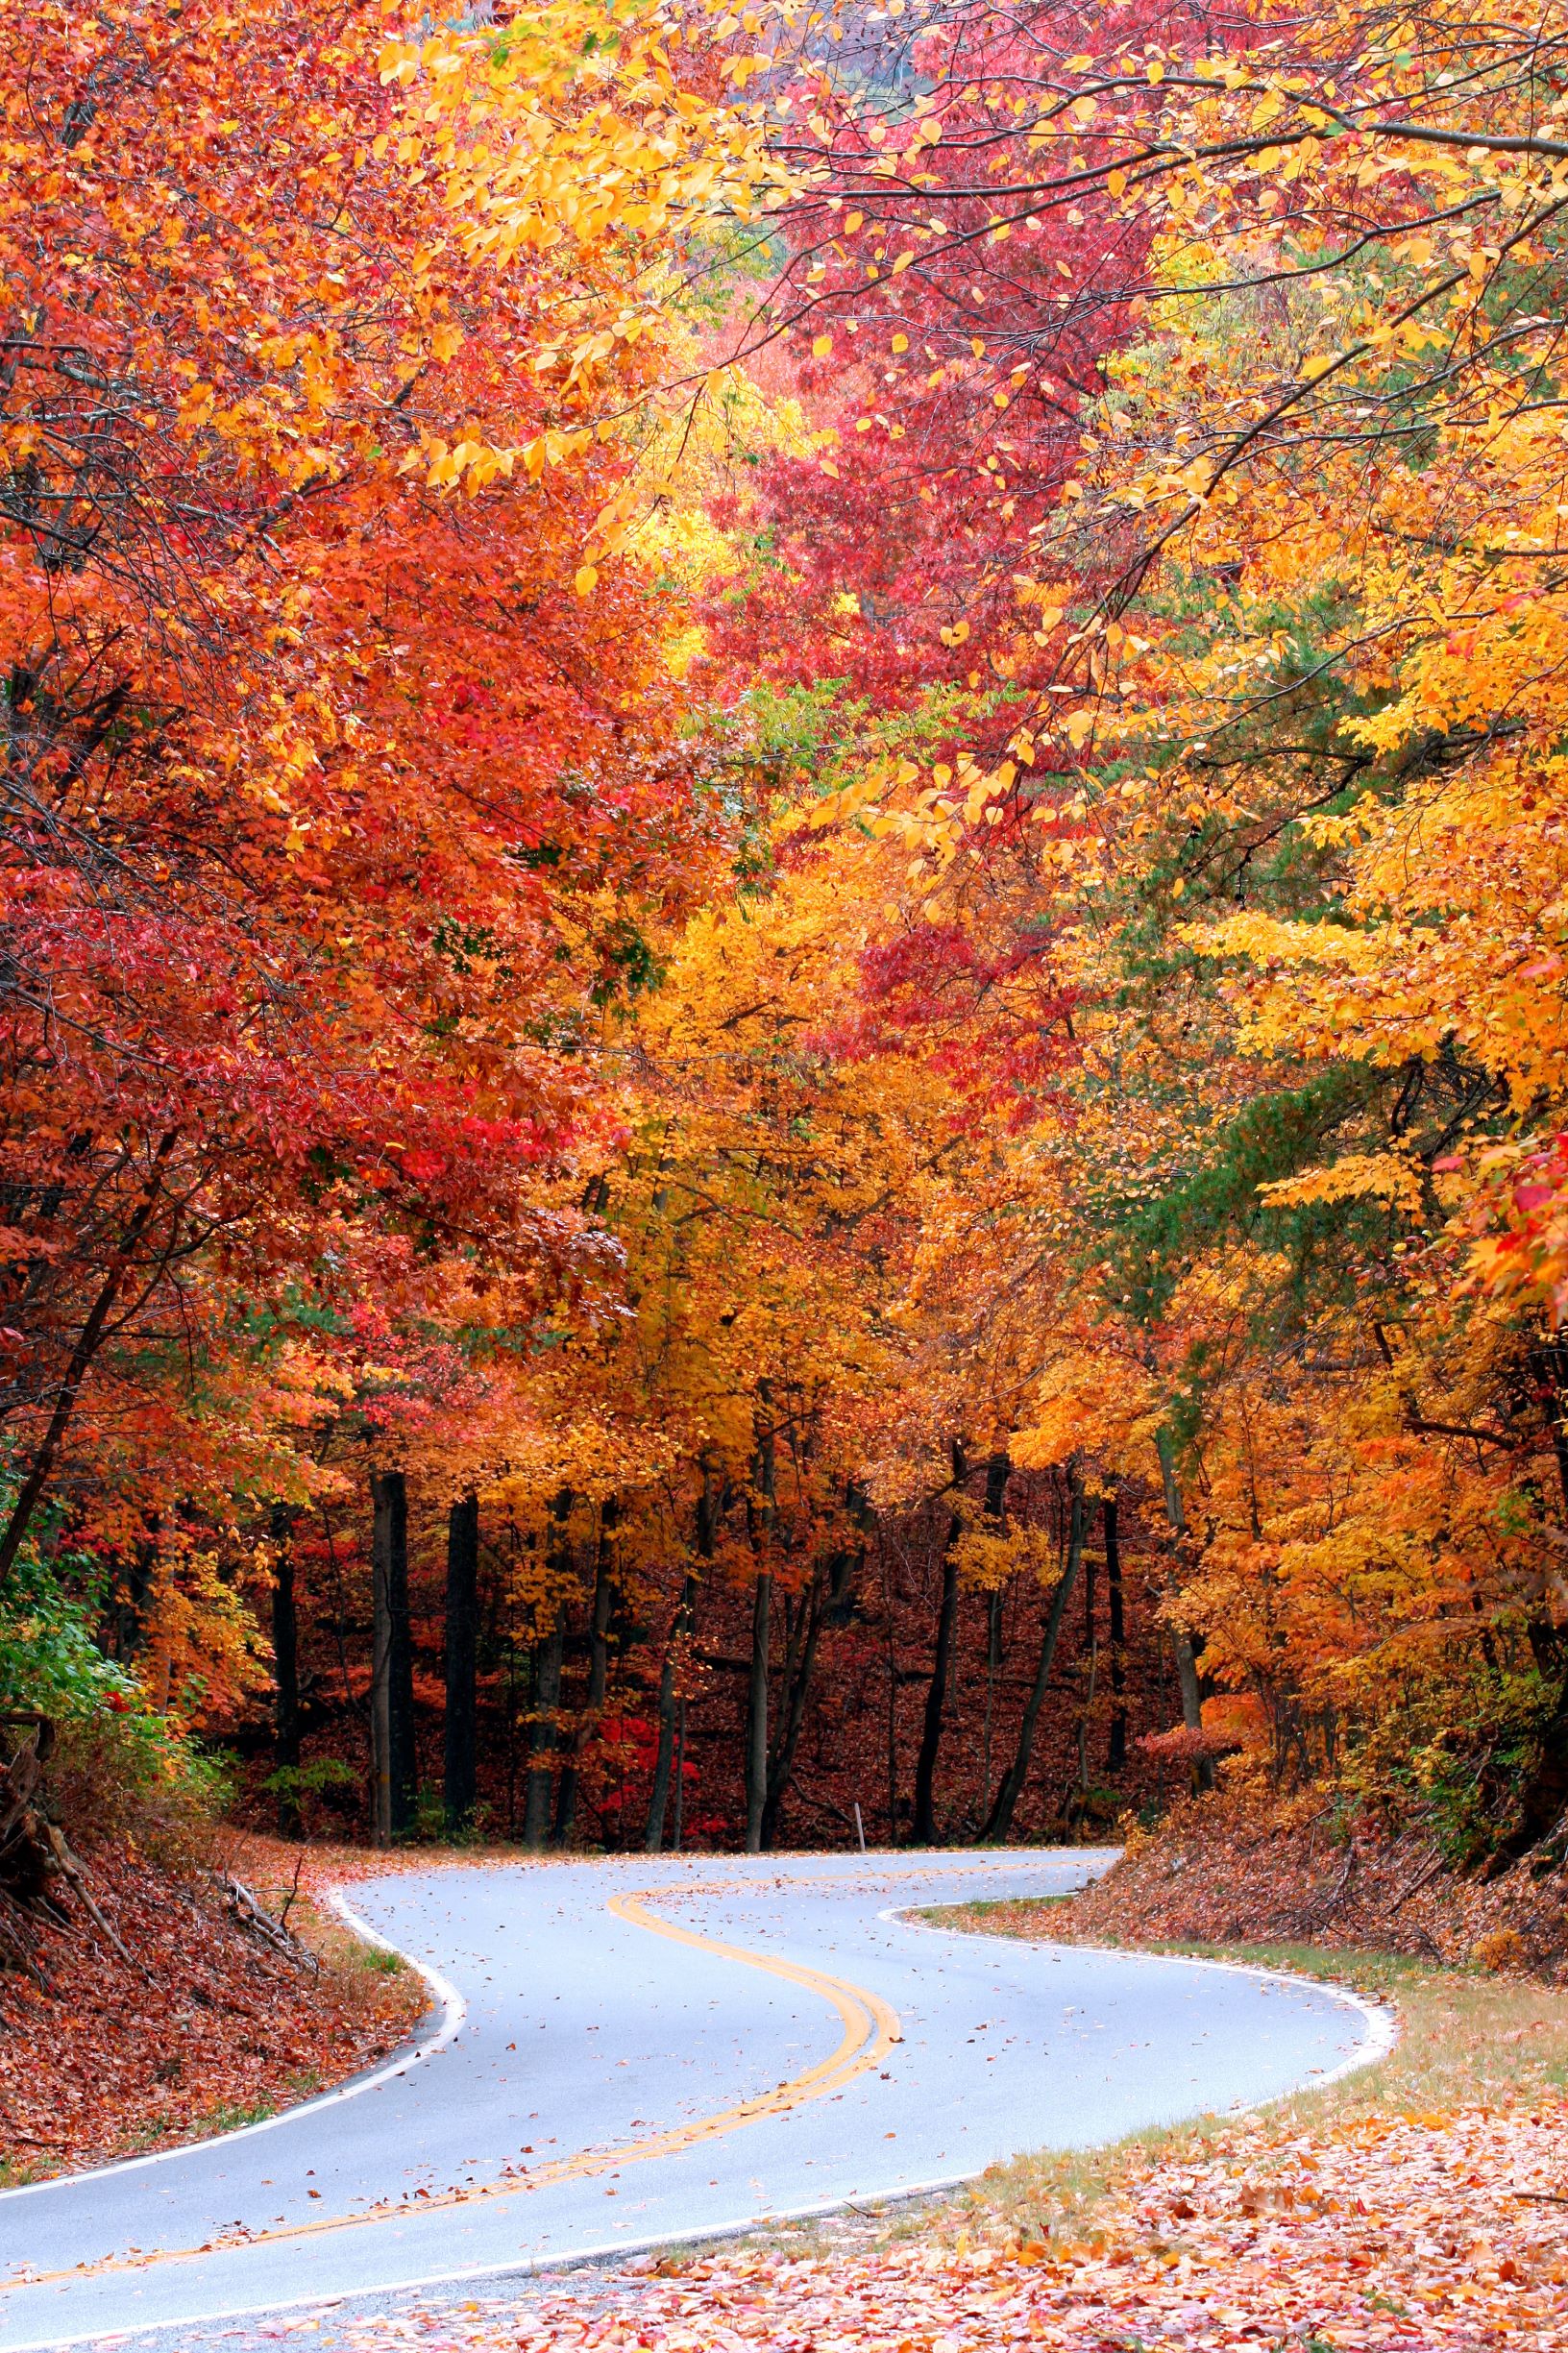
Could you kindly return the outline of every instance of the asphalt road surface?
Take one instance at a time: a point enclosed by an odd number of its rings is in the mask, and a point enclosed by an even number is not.
[[[1105,2143],[1142,2126],[1262,2101],[1370,2058],[1386,2038],[1378,2015],[1328,1988],[1213,1965],[940,1932],[895,1917],[903,1909],[978,1897],[1066,1892],[1109,1865],[1109,1851],[616,1860],[531,1865],[454,1865],[366,1882],[347,1892],[357,1919],[426,1970],[439,2005],[419,2051],[273,2121],[200,2145],[0,2196],[0,2353],[75,2344],[128,2331],[199,2323],[393,2288],[484,2278],[959,2181],[1025,2148]]]

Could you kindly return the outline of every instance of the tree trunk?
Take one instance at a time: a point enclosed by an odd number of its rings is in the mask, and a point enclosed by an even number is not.
[[[552,1615],[537,1654],[533,1706],[534,1720],[525,1802],[523,1842],[527,1851],[543,1851],[550,1834],[565,1639],[567,1602],[562,1587],[571,1571],[570,1520],[575,1499],[572,1489],[563,1486],[552,1501],[546,1555],[546,1570]]]
[[[550,1831],[557,1736],[556,1712],[559,1706],[565,1633],[565,1604],[557,1605],[554,1621],[539,1650],[534,1697],[534,1723],[525,1802],[523,1843],[527,1851],[537,1853],[545,1849]]]
[[[448,1834],[457,1836],[472,1828],[477,1798],[477,1683],[478,1615],[478,1576],[479,1517],[477,1493],[455,1500],[449,1510],[445,1624],[445,1694],[444,1810]]]
[[[976,1819],[986,1806],[991,1787],[995,1683],[1002,1661],[1003,1588],[994,1585],[987,1595],[986,1634],[986,1679],[981,1767],[976,1806]],[[989,1519],[996,1521],[998,1533],[1005,1533],[1006,1490],[1012,1465],[1006,1453],[994,1454],[988,1464],[985,1510]]]
[[[162,1515],[157,1511],[147,1514],[143,1533],[132,1550],[123,1591],[119,1595],[110,1621],[111,1654],[123,1662],[132,1659],[141,1651],[145,1640],[147,1614],[158,1568]],[[277,1506],[272,1516],[274,1534],[282,1524],[285,1535],[290,1518],[286,1507]]]
[[[554,1836],[556,1846],[568,1845],[574,1828],[583,1755],[598,1728],[607,1683],[608,1628],[615,1598],[614,1567],[616,1532],[619,1521],[619,1504],[612,1496],[601,1504],[590,1626],[589,1669],[583,1707],[561,1776],[557,1798]]]
[[[677,1848],[680,1842],[683,1809],[682,1776],[684,1761],[684,1696],[679,1701],[679,1738],[676,1731],[677,1702],[674,1689],[675,1647],[681,1636],[691,1636],[698,1579],[695,1572],[687,1575],[672,1628],[661,1675],[659,1702],[659,1738],[644,1851],[654,1852],[661,1851],[674,1758]],[[701,1462],[702,1483],[697,1501],[695,1518],[696,1551],[701,1560],[712,1561],[724,1497],[706,1458]]]
[[[683,1844],[684,1780],[686,1739],[686,1697],[683,1692],[678,1701],[674,1775],[674,1847],[677,1853],[681,1851]]]
[[[1003,1590],[998,1586],[992,1589],[987,1598],[987,1646],[986,1689],[982,1743],[982,1753],[977,1810],[985,1806],[991,1784],[995,1684],[1002,1658]]]
[[[771,1573],[759,1572],[755,1582],[747,1713],[746,1852],[755,1854],[762,1851],[768,1779],[769,1719],[769,1653],[771,1633]]]
[[[1103,1502],[1103,1516],[1111,1643],[1110,1673],[1113,1702],[1107,1767],[1114,1773],[1125,1768],[1127,1752],[1127,1716],[1125,1703],[1125,1631],[1124,1594],[1119,1538],[1117,1499],[1108,1493]]]
[[[893,1849],[898,1846],[899,1820],[898,1725],[897,1706],[899,1680],[897,1660],[895,1605],[898,1598],[890,1549],[884,1546],[881,1564],[885,1663],[887,1671],[887,1700],[885,1728],[885,1753],[889,1848]]]
[[[1086,1799],[1090,1786],[1088,1744],[1089,1730],[1096,1696],[1099,1653],[1097,1635],[1091,1634],[1089,1649],[1089,1679],[1084,1707],[1080,1720],[1077,1743],[1079,1767],[1079,1790]],[[1088,1564],[1086,1559],[1086,1582],[1088,1575]]]
[[[1201,1695],[1194,1646],[1188,1629],[1178,1626],[1172,1630],[1185,1727],[1190,1731],[1202,1733]],[[1176,1478],[1174,1440],[1168,1429],[1163,1428],[1156,1434],[1165,1509],[1180,1557],[1188,1533],[1185,1512]],[[1208,1755],[1199,1757],[1196,1768],[1197,1786],[1202,1790],[1212,1790],[1214,1784],[1213,1766]]]
[[[820,1567],[800,1602],[794,1629],[786,1646],[785,1691],[782,1730],[769,1767],[762,1839],[764,1851],[771,1851],[775,1841],[780,1809],[793,1778],[795,1760],[808,1699],[824,1611],[824,1587],[835,1572],[831,1561],[825,1573]]]
[[[677,1606],[673,1619],[662,1663],[658,1703],[658,1743],[645,1835],[645,1851],[655,1854],[662,1850],[675,1748],[676,1701],[675,1684],[677,1658],[682,1643],[690,1634],[698,1586],[696,1573],[686,1574]]]
[[[372,1825],[376,1844],[384,1846],[412,1827],[415,1810],[415,1777],[411,1639],[407,1591],[406,1484],[403,1471],[372,1474],[373,1530],[373,1645],[371,1704],[373,1801]]]
[[[275,1548],[271,1618],[275,1689],[274,1717],[274,1761],[278,1772],[297,1772],[301,1756],[297,1604],[292,1542],[293,1514],[287,1506],[277,1505],[271,1516],[271,1534]],[[303,1835],[298,1789],[285,1785],[278,1791],[278,1826],[280,1837],[293,1840]]]
[[[111,1311],[161,1194],[164,1165],[178,1140],[178,1131],[170,1131],[161,1139],[155,1151],[142,1193],[111,1256],[59,1385],[50,1420],[16,1495],[0,1541],[0,1589],[6,1583],[47,1483],[86,1375],[104,1336]],[[174,1246],[172,1235],[165,1244],[170,1252]]]
[[[1014,1759],[1002,1782],[981,1836],[987,1840],[1005,1840],[1026,1781],[1038,1719],[1047,1687],[1067,1605],[1082,1563],[1084,1529],[1083,1492],[1076,1471],[1070,1473],[1071,1499],[1066,1559],[1046,1619],[1035,1679],[1023,1712]]]
[[[931,1679],[928,1686],[921,1741],[917,1761],[912,1838],[914,1845],[936,1845],[937,1833],[934,1807],[934,1784],[943,1721],[943,1706],[958,1603],[958,1572],[955,1548],[965,1522],[956,1511],[950,1521],[943,1556],[943,1578]],[[962,1447],[955,1440],[952,1451],[954,1486],[961,1489],[968,1471]]]
[[[758,1404],[770,1413],[770,1420],[757,1429],[753,1468],[754,1496],[748,1506],[751,1544],[759,1562],[754,1591],[752,1637],[747,1714],[746,1782],[747,1814],[746,1851],[753,1854],[762,1851],[768,1782],[769,1746],[769,1657],[771,1638],[772,1572],[762,1564],[775,1507],[775,1434],[771,1422],[772,1385],[766,1380],[758,1383]]]

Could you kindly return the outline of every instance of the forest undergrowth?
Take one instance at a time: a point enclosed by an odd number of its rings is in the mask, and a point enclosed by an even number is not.
[[[0,2047],[0,2189],[200,2140],[260,2120],[344,2081],[404,2044],[429,2008],[429,1991],[415,1974],[367,1947],[306,1891],[288,1908],[289,1948],[248,1925],[221,1848],[205,1869],[173,1868],[114,1840],[86,1850],[95,1902],[114,1942],[86,1917],[42,1941],[42,1984],[27,1976],[8,1984]],[[268,1892],[281,1911],[292,1886],[292,1870]]]
[[[1381,1824],[1316,1792],[1287,1800],[1258,1792],[1218,1792],[1173,1804],[1154,1832],[1130,1826],[1122,1861],[1113,1876],[1044,1907],[1029,1899],[964,1908],[963,1918],[1005,1933],[1052,1934],[1067,1942],[1299,1946],[1325,1952],[1378,1949],[1437,1964],[1536,1975],[1549,1984],[1568,1984],[1568,1882],[1561,1868],[1539,1875],[1523,1859],[1488,1875],[1458,1871],[1433,1837]]]

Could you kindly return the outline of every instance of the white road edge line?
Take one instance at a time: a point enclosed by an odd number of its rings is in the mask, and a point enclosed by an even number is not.
[[[351,1906],[341,1887],[326,1891],[324,1900],[365,1944],[394,1953],[425,1980],[442,2006],[442,2019],[435,2033],[345,2086],[293,2104],[266,2119],[135,2158],[118,2160],[0,2192],[0,2207],[40,2192],[61,2192],[228,2145],[322,2111],[375,2089],[439,2052],[453,2040],[468,2017],[465,1999],[437,1968],[404,1950],[368,1924]],[[932,1867],[897,1851],[873,1851],[856,1862],[883,1861],[885,1868],[907,1871]],[[27,2283],[0,2281],[0,2294]],[[942,1850],[920,1850],[921,1858],[940,1856]],[[1085,1850],[1086,1853],[1110,1852],[1114,1859],[1120,1850]],[[995,1864],[1005,1866],[1009,1857],[999,1852]],[[635,1856],[626,1858],[629,1867],[639,1867]]]
[[[1088,1953],[1158,1967],[1171,1964],[1241,1975],[1287,1988],[1309,1987],[1360,2013],[1368,2030],[1360,2048],[1337,2066],[1258,2101],[1234,2103],[1226,2109],[1208,2112],[1217,2116],[1253,2114],[1304,2091],[1316,2091],[1376,2063],[1394,2050],[1402,2032],[1397,2013],[1390,2005],[1374,2003],[1341,1983],[1254,1964],[1245,1964],[1194,1954],[1152,1953],[1130,1948],[1060,1943],[1044,1935],[1037,1940],[1005,1940],[1020,1944],[1037,1943],[1063,1953]],[[878,1919],[919,1933],[969,1942],[985,1931],[943,1928],[891,1906],[877,1914]]]
[[[888,2206],[958,2188],[982,2178],[989,2166],[889,2191],[860,2190],[781,2211],[772,2209],[739,2219],[685,2233],[661,2232],[642,2239],[618,2242],[499,2267],[493,2263],[443,2270],[387,2283],[377,2294],[402,2294],[483,2280],[527,2279],[551,2270],[573,2270],[681,2243],[704,2244],[747,2235],[769,2225],[834,2213],[861,2201]],[[1169,1963],[1238,1973],[1291,1988],[1305,1984],[1361,2013],[1370,2029],[1363,2048],[1336,2069],[1297,2089],[1315,2089],[1356,2071],[1390,2051],[1400,2036],[1397,2020],[1349,1988],[1251,1965],[1181,1955],[1157,1955],[1115,1947],[1059,1946],[1063,1952],[1084,1951],[1157,1967]],[[70,2347],[128,2341],[218,2322],[293,2311],[332,2311],[362,2297],[363,2292],[350,2291],[243,2305],[176,2320],[101,2326],[79,2334],[28,2340],[7,2348],[5,2353],[64,2353]],[[452,2026],[401,2063],[407,2066],[452,2038],[467,2007],[432,1968],[404,1955],[457,2007],[459,2015]],[[973,1939],[974,1931],[943,1930],[890,1906],[876,1916],[892,1924],[938,1937]],[[360,1921],[335,1890],[329,1900],[367,1941],[398,1950]],[[403,2071],[394,2064],[364,2083],[306,2105],[319,2108]],[[1263,2102],[1242,2104],[1222,2114],[1249,2113],[1290,2094],[1282,2093]],[[34,2186],[61,2187],[60,2181]],[[259,2132],[266,2124],[242,2129]]]
[[[374,2090],[438,2053],[453,2040],[468,2017],[468,2006],[462,1996],[434,1966],[404,1950],[370,1926],[351,1906],[340,1888],[327,1892],[325,1900],[364,1944],[393,1953],[424,1979],[441,2005],[441,2018],[435,2032],[347,2085],[295,2103],[261,2120],[135,2158],[114,2161],[84,2170],[50,2177],[0,2193],[0,2209],[40,2192],[61,2193],[76,2187],[93,2188],[109,2178],[228,2145],[318,2113]],[[0,2282],[0,2294],[27,2282]],[[92,2339],[71,2339],[59,2342],[86,2342]]]
[[[661,2232],[640,2239],[619,2242],[500,2267],[487,2264],[435,2272],[389,2283],[376,2293],[401,2294],[482,2280],[526,2279],[550,2270],[584,2268],[612,2258],[621,2260],[678,2243],[703,2244],[744,2236],[773,2223],[801,2220],[837,2212],[861,2201],[889,2206],[961,2187],[983,2177],[985,2167],[887,2191],[853,2190],[788,2210],[770,2209],[747,2218],[719,2223],[689,2233]],[[356,2299],[364,2292],[347,2291],[331,2296],[317,2294],[226,2308],[184,2319],[101,2326],[74,2335],[34,2339],[7,2348],[5,2353],[65,2353],[68,2347],[118,2343],[239,2318],[261,2318],[273,2314],[312,2310],[329,2312]],[[186,2150],[173,2150],[66,2179],[101,2179],[105,2174],[236,2138],[355,2095],[397,2073],[452,2039],[467,2015],[463,1999],[434,1969],[403,1953],[455,2012],[436,2037],[362,2083],[284,2112],[280,2117],[208,2143],[186,2145]],[[936,1851],[921,1851],[921,1860],[885,1850],[854,1860],[882,1863],[884,1871],[908,1873],[934,1868],[926,1857],[941,1854]],[[388,1950],[401,1950],[355,1915],[337,1889],[327,1899],[364,1940]],[[890,1908],[877,1917],[906,1925],[919,1925]],[[1018,1870],[1020,1864],[1011,1856],[997,1854],[994,1865]],[[1108,1853],[1114,1862],[1120,1850],[1085,1850],[1086,1858]],[[59,2178],[27,2188],[60,2188],[63,2182]],[[2,2194],[15,2196],[26,2194],[26,2190]],[[11,2284],[19,2290],[28,2284],[20,2281]]]

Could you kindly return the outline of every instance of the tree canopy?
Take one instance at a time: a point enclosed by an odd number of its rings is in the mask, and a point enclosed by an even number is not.
[[[6,5],[0,232],[7,297],[0,438],[0,618],[6,684],[0,991],[0,1668],[10,1707],[122,1712],[175,1755],[226,1747],[243,1802],[303,1824],[310,1788],[384,1836],[475,1822],[544,1844],[835,1839],[1077,1830],[1200,1777],[1329,1781],[1471,1859],[1568,1846],[1568,1076],[1562,683],[1568,22],[1555,7],[1001,6],[495,6],[433,27],[387,8]]]

